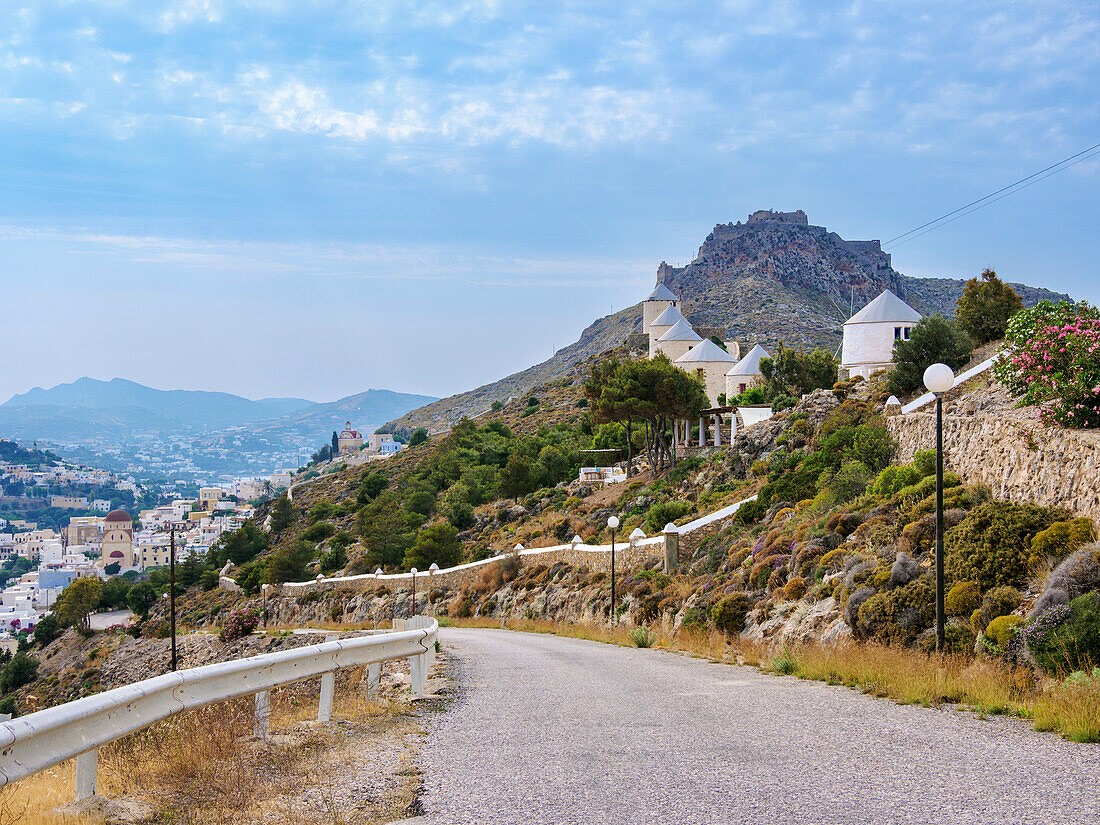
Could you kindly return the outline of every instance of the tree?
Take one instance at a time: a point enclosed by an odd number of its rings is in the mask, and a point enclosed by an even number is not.
[[[280,532],[291,525],[295,521],[296,515],[294,508],[287,495],[284,494],[278,498],[273,506],[271,513],[271,528],[272,532]]]
[[[416,567],[420,570],[425,570],[434,562],[442,568],[454,566],[461,558],[461,547],[457,537],[457,530],[449,524],[440,524],[422,528],[417,535],[416,542],[405,554],[404,565],[409,568]]]
[[[129,581],[120,577],[107,579],[101,586],[98,604],[98,608],[109,610],[122,609],[127,606],[127,597],[132,585]]]
[[[508,459],[505,465],[500,471],[500,492],[503,497],[517,499],[532,492],[538,487],[538,472],[532,461],[515,449]]]
[[[541,450],[538,460],[540,467],[541,482],[542,486],[551,487],[575,475],[576,471],[573,462],[556,446],[548,445]]]
[[[127,595],[127,606],[135,613],[142,616],[146,615],[151,606],[155,603],[157,597],[154,589],[148,581],[140,582],[131,587]]]
[[[970,336],[975,345],[979,345],[1004,337],[1010,318],[1023,308],[1021,299],[1011,286],[1002,282],[993,270],[985,269],[979,278],[971,278],[966,283],[962,294],[957,301],[956,322],[960,329]]]
[[[235,565],[240,565],[254,558],[268,546],[268,536],[251,521],[247,521],[237,530],[224,533],[220,536],[211,553],[211,561],[219,568],[223,567],[226,562],[231,562]]]
[[[205,566],[203,557],[198,554],[194,549],[191,549],[181,563],[177,565],[176,576],[176,581],[186,589],[198,583]]]
[[[34,641],[40,648],[44,647],[61,635],[62,630],[55,616],[50,614],[43,617],[36,625],[34,629],[33,636]]]
[[[609,359],[593,366],[589,376],[584,385],[586,398],[592,410],[592,421],[598,424],[620,422],[624,428],[627,453],[627,473],[628,479],[632,472],[633,454],[632,431],[636,420],[637,406],[626,397],[624,384],[620,381],[620,363],[615,359]]]
[[[909,340],[901,339],[895,340],[893,354],[894,368],[889,377],[890,391],[897,395],[907,394],[921,386],[924,372],[932,363],[945,363],[956,371],[968,362],[973,349],[969,336],[954,324],[937,313],[920,321],[912,328]]]
[[[386,477],[376,472],[363,473],[357,496],[357,500],[360,505],[365,504],[373,500],[387,487],[389,483]]]
[[[360,569],[357,565],[357,572],[365,572],[379,566],[390,567],[399,564],[411,542],[406,523],[402,515],[401,501],[394,491],[388,490],[383,492],[373,501],[360,510],[357,521],[357,528],[365,550],[363,559],[368,568]]]
[[[408,443],[411,446],[416,446],[425,442],[428,440],[428,432],[426,428],[420,427],[415,429],[412,433]]]
[[[33,681],[37,674],[38,660],[22,652],[17,652],[12,658],[0,671],[0,693],[9,693]]]
[[[62,592],[54,606],[53,612],[57,617],[62,626],[85,626],[88,614],[95,610],[98,605],[102,586],[100,580],[93,578],[80,578],[68,585]]]
[[[339,452],[339,445],[338,434],[333,430],[331,437],[331,454],[334,458]]]
[[[830,388],[836,383],[838,375],[838,362],[828,351],[818,348],[809,353],[784,346],[781,342],[774,357],[760,359],[760,371],[765,380],[765,402],[784,396],[799,397],[820,388]]]
[[[116,576],[119,574],[121,567],[119,562],[114,562],[107,564],[104,568],[104,573],[108,576]]]
[[[307,541],[299,539],[293,543],[282,547],[268,558],[267,579],[268,583],[280,583],[290,581],[301,581],[305,579],[307,565],[316,556],[316,546]]]

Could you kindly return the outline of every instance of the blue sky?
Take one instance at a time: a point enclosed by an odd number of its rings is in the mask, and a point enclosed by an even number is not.
[[[583,2],[336,2],[102,1],[6,5],[0,20],[0,275],[5,312],[0,397],[80,377],[124,377],[154,386],[329,399],[376,386],[445,396],[540,361],[573,340],[590,320],[645,297],[660,259],[686,264],[714,223],[742,219],[757,208],[798,209],[847,238],[890,238],[1100,140],[1100,7],[1092,2]],[[1100,156],[893,251],[895,268],[909,275],[970,277],[989,265],[1004,276],[1099,301]]]

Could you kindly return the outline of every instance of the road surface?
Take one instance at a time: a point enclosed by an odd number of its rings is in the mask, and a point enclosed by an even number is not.
[[[629,649],[558,637],[493,630],[444,628],[441,632],[459,687],[457,700],[431,718],[424,757],[423,821],[437,825],[464,823],[707,823],[801,823],[974,823],[1100,823],[1100,745],[1080,745],[1032,729],[1023,721],[995,717],[984,721],[967,712],[904,707],[841,687],[765,675],[752,669],[714,664],[662,651]]]

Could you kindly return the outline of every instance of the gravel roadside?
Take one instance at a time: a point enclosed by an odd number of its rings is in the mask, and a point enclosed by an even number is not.
[[[446,628],[440,632],[460,694],[447,710],[432,718],[423,757],[424,787],[421,798],[426,822],[451,825],[462,823],[844,823],[998,823],[1091,824],[1100,820],[1100,746],[1071,743],[1033,730],[1018,720],[992,717],[983,721],[966,712],[898,705],[844,688],[762,674],[754,669],[715,664],[662,651],[629,649],[561,637],[492,630]]]

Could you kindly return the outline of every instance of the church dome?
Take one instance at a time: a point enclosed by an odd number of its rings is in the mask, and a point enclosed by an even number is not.
[[[110,512],[105,518],[105,522],[126,523],[132,523],[132,518],[126,511],[119,509]]]

